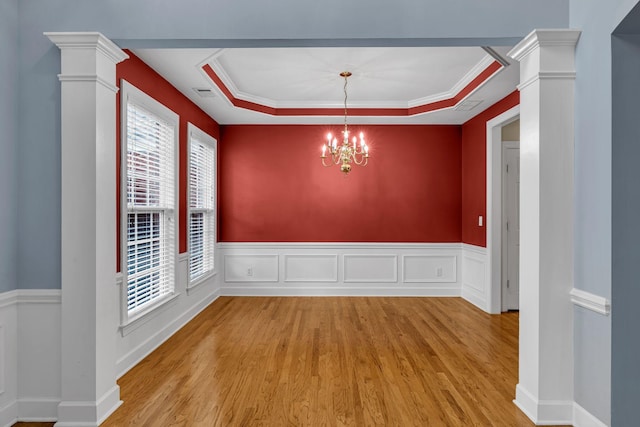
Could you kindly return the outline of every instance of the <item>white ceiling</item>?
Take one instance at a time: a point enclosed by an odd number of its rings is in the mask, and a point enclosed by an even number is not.
[[[267,107],[278,108],[308,109],[343,108],[344,97],[342,71],[349,71],[354,74],[348,79],[348,108],[379,108],[406,109],[453,98],[495,60],[480,47],[373,47],[369,48],[245,48],[223,49],[137,49],[132,52],[155,70],[220,124],[321,124],[342,123],[344,116],[322,110],[311,115],[272,115],[234,106],[229,98],[202,68],[209,65],[234,98]],[[514,90],[519,80],[518,63],[499,70],[480,86],[460,101],[482,101],[474,109],[467,111],[447,108],[420,114],[388,117],[384,112],[375,111],[365,116],[349,116],[349,123],[406,124],[462,124]],[[494,47],[505,60],[508,47]],[[195,89],[211,90],[208,97],[202,97]]]

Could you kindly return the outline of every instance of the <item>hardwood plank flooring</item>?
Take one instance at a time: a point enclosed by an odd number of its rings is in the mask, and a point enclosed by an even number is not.
[[[124,426],[533,426],[532,422],[513,405],[518,365],[518,313],[488,315],[460,298],[455,298],[221,297],[165,343],[119,380],[123,404],[102,426]]]

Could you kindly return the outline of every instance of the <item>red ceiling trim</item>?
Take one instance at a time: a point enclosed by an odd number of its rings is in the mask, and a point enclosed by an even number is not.
[[[348,108],[349,116],[411,116],[453,107],[487,81],[503,67],[498,61],[494,61],[469,83],[457,93],[454,97],[409,108]],[[201,68],[205,73],[235,107],[242,108],[275,116],[341,116],[345,113],[343,108],[276,108],[236,98],[208,63]]]

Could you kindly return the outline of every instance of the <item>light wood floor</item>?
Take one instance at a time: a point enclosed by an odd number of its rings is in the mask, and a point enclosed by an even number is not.
[[[512,402],[517,380],[518,314],[487,315],[460,298],[277,298],[221,297],[180,331],[119,380],[123,404],[102,426],[502,426],[533,426]]]

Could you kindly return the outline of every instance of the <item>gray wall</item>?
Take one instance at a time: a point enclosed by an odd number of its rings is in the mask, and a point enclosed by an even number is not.
[[[638,421],[638,405],[640,398],[640,334],[637,329],[640,324],[640,312],[637,308],[637,302],[640,298],[640,287],[638,283],[638,267],[640,263],[640,225],[638,221],[640,206],[640,126],[637,101],[640,96],[640,6],[636,6],[617,31],[631,33],[635,35],[614,35],[612,42],[612,104],[612,182],[613,186],[612,195],[612,307],[612,425],[617,426],[636,425]]]
[[[20,101],[19,202],[19,224],[18,267],[20,288],[60,288],[60,137],[59,84],[55,75],[59,72],[59,51],[41,34],[46,31],[99,31],[123,46],[202,46],[331,45],[490,44],[513,44],[536,27],[566,27],[568,20],[568,0],[541,0],[534,2],[515,2],[511,0],[460,0],[447,2],[418,0],[391,1],[385,0],[328,0],[323,2],[292,0],[267,1],[256,0],[237,2],[219,0],[153,1],[106,0],[100,1],[56,0],[20,0]]]
[[[18,285],[16,264],[17,258],[17,206],[18,202],[16,176],[17,150],[18,138],[17,127],[17,105],[18,69],[17,64],[18,48],[18,0],[1,0],[0,5],[0,153],[0,292],[15,289]]]
[[[582,30],[576,53],[575,146],[575,259],[575,286],[601,296],[612,298],[611,230],[612,226],[612,185],[611,68],[611,33],[638,0],[571,0],[570,15],[570,27]],[[611,395],[620,384],[612,384],[611,375],[612,357],[618,350],[614,344],[612,351],[611,321],[624,310],[614,298],[612,305],[612,317],[606,317],[577,307],[574,314],[575,390],[575,401],[607,424],[611,421]],[[626,334],[632,334],[637,325],[627,324]],[[612,425],[633,425],[623,422]]]

